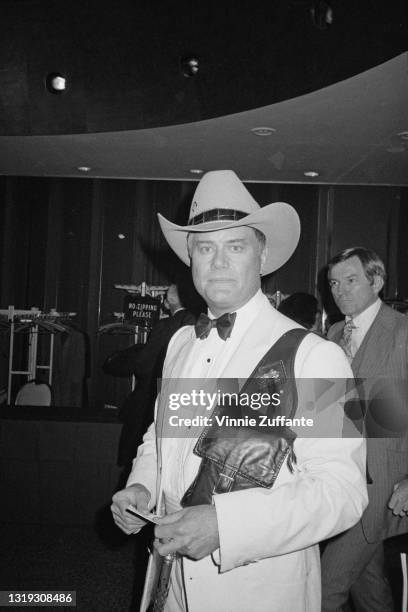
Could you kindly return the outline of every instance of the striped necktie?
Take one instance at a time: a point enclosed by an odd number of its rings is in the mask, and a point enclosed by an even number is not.
[[[342,337],[340,339],[339,344],[344,351],[350,363],[353,359],[352,348],[352,335],[353,329],[357,329],[353,321],[352,317],[347,317],[345,325],[344,325]]]

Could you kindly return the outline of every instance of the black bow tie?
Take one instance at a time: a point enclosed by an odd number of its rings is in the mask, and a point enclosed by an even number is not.
[[[207,338],[212,328],[216,328],[221,339],[225,340],[230,337],[236,317],[236,313],[226,313],[216,319],[211,319],[205,314],[201,313],[195,325],[195,331],[197,338],[202,339]]]

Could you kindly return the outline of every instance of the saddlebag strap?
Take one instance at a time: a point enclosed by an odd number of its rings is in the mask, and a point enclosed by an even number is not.
[[[296,458],[292,446],[297,435],[289,428],[281,424],[275,425],[277,416],[293,418],[297,409],[297,392],[294,376],[294,361],[299,344],[309,332],[303,329],[292,329],[284,334],[268,351],[258,364],[239,392],[235,396],[239,400],[217,405],[211,416],[211,425],[204,429],[194,448],[194,453],[202,458],[199,470],[196,477],[182,498],[181,503],[184,507],[202,504],[211,504],[213,495],[238,490],[255,487],[272,487],[286,458],[288,459],[288,466],[292,471]],[[260,394],[267,394],[276,400],[256,410],[248,403],[248,398],[259,397]],[[239,419],[238,424],[234,425],[235,419]]]

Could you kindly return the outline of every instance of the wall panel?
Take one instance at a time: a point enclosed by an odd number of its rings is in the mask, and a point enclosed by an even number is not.
[[[13,302],[19,308],[40,307],[77,312],[76,323],[87,334],[89,349],[87,366],[89,411],[98,410],[108,403],[119,407],[129,390],[129,380],[105,376],[101,368],[107,354],[130,345],[134,338],[121,335],[97,336],[101,324],[115,321],[112,313],[122,311],[124,293],[114,288],[114,284],[138,284],[145,280],[148,284],[167,284],[182,274],[188,277],[189,271],[168,248],[157,222],[158,211],[174,222],[185,224],[196,183],[172,181],[125,181],[85,179],[29,178],[0,178],[0,242],[2,253],[0,309]],[[302,230],[300,242],[291,260],[278,271],[264,280],[264,288],[271,293],[278,289],[284,293],[299,291],[315,292],[317,274],[330,255],[347,246],[361,244],[376,249],[386,262],[389,276],[387,290],[389,296],[408,296],[408,288],[404,272],[408,258],[405,239],[408,220],[406,191],[397,188],[295,185],[249,183],[247,187],[261,206],[276,201],[285,201],[293,205],[300,215]],[[0,380],[4,383],[7,364],[7,340],[3,334],[0,338]]]

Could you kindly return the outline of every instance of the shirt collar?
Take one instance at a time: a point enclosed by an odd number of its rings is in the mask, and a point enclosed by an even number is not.
[[[236,312],[236,318],[231,336],[236,336],[243,333],[257,316],[267,299],[260,288],[253,297],[245,304],[240,308],[231,312]],[[211,318],[215,318],[211,311],[208,308],[208,316]]]
[[[176,309],[171,316],[173,316],[178,312],[186,309],[184,308],[186,307],[180,307]]]
[[[352,319],[356,327],[363,328],[367,330],[371,325],[378,313],[380,309],[381,305],[381,301],[378,297],[377,300],[362,312],[357,315],[358,316],[352,317],[346,317],[346,321]]]

